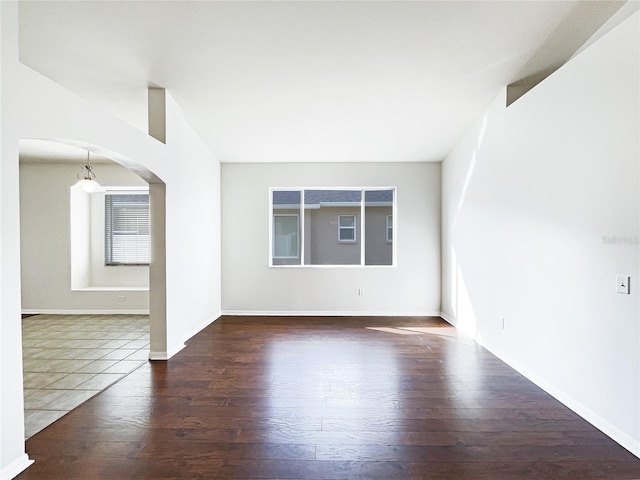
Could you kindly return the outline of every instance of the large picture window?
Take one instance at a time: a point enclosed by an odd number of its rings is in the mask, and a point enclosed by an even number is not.
[[[391,238],[395,206],[395,187],[380,188],[346,188],[342,189],[320,188],[307,189],[299,188],[272,188],[270,192],[270,266],[302,266],[331,266],[352,265],[357,266],[380,265],[394,265],[394,243]]]
[[[148,194],[105,194],[105,265],[148,265],[150,257],[149,226],[149,198]]]

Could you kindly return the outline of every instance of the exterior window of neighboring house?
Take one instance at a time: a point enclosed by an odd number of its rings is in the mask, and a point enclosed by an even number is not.
[[[395,187],[307,188],[274,188],[270,189],[270,211],[269,266],[394,266],[396,243],[391,241],[393,216],[395,212]]]
[[[356,242],[356,215],[338,215],[338,240],[341,242]]]
[[[149,197],[148,193],[141,194],[135,193],[125,194],[105,194],[105,265],[148,265],[150,258],[150,244]]]
[[[298,233],[299,229],[298,222],[298,215],[292,214],[279,214],[273,216],[273,259],[287,259],[298,258]]]

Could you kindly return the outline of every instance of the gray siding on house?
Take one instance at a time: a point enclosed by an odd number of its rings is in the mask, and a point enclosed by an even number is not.
[[[361,223],[360,206],[356,207],[323,207],[319,209],[309,210],[305,218],[310,224],[310,243],[306,258],[306,264],[315,265],[359,265],[361,256],[360,247],[361,238],[360,231]],[[356,242],[338,242],[338,215],[356,215]]]
[[[393,248],[392,243],[387,241],[387,216],[392,215],[392,207],[371,207],[365,206],[365,265],[392,265],[393,261]]]

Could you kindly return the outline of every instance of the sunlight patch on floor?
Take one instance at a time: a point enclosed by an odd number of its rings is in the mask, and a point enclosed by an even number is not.
[[[415,327],[364,327],[367,329],[388,333],[392,333],[400,335],[419,335],[426,334],[451,337],[458,337],[456,329],[452,327]]]

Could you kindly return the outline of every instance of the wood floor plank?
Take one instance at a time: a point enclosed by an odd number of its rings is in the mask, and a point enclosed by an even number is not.
[[[23,480],[129,479],[176,480],[210,479],[365,480],[472,480],[623,480],[640,479],[640,460],[469,339],[457,337],[454,329],[437,317],[349,317],[223,317],[187,342],[187,347],[169,361],[147,363],[27,441],[27,452],[37,462],[16,478]]]

